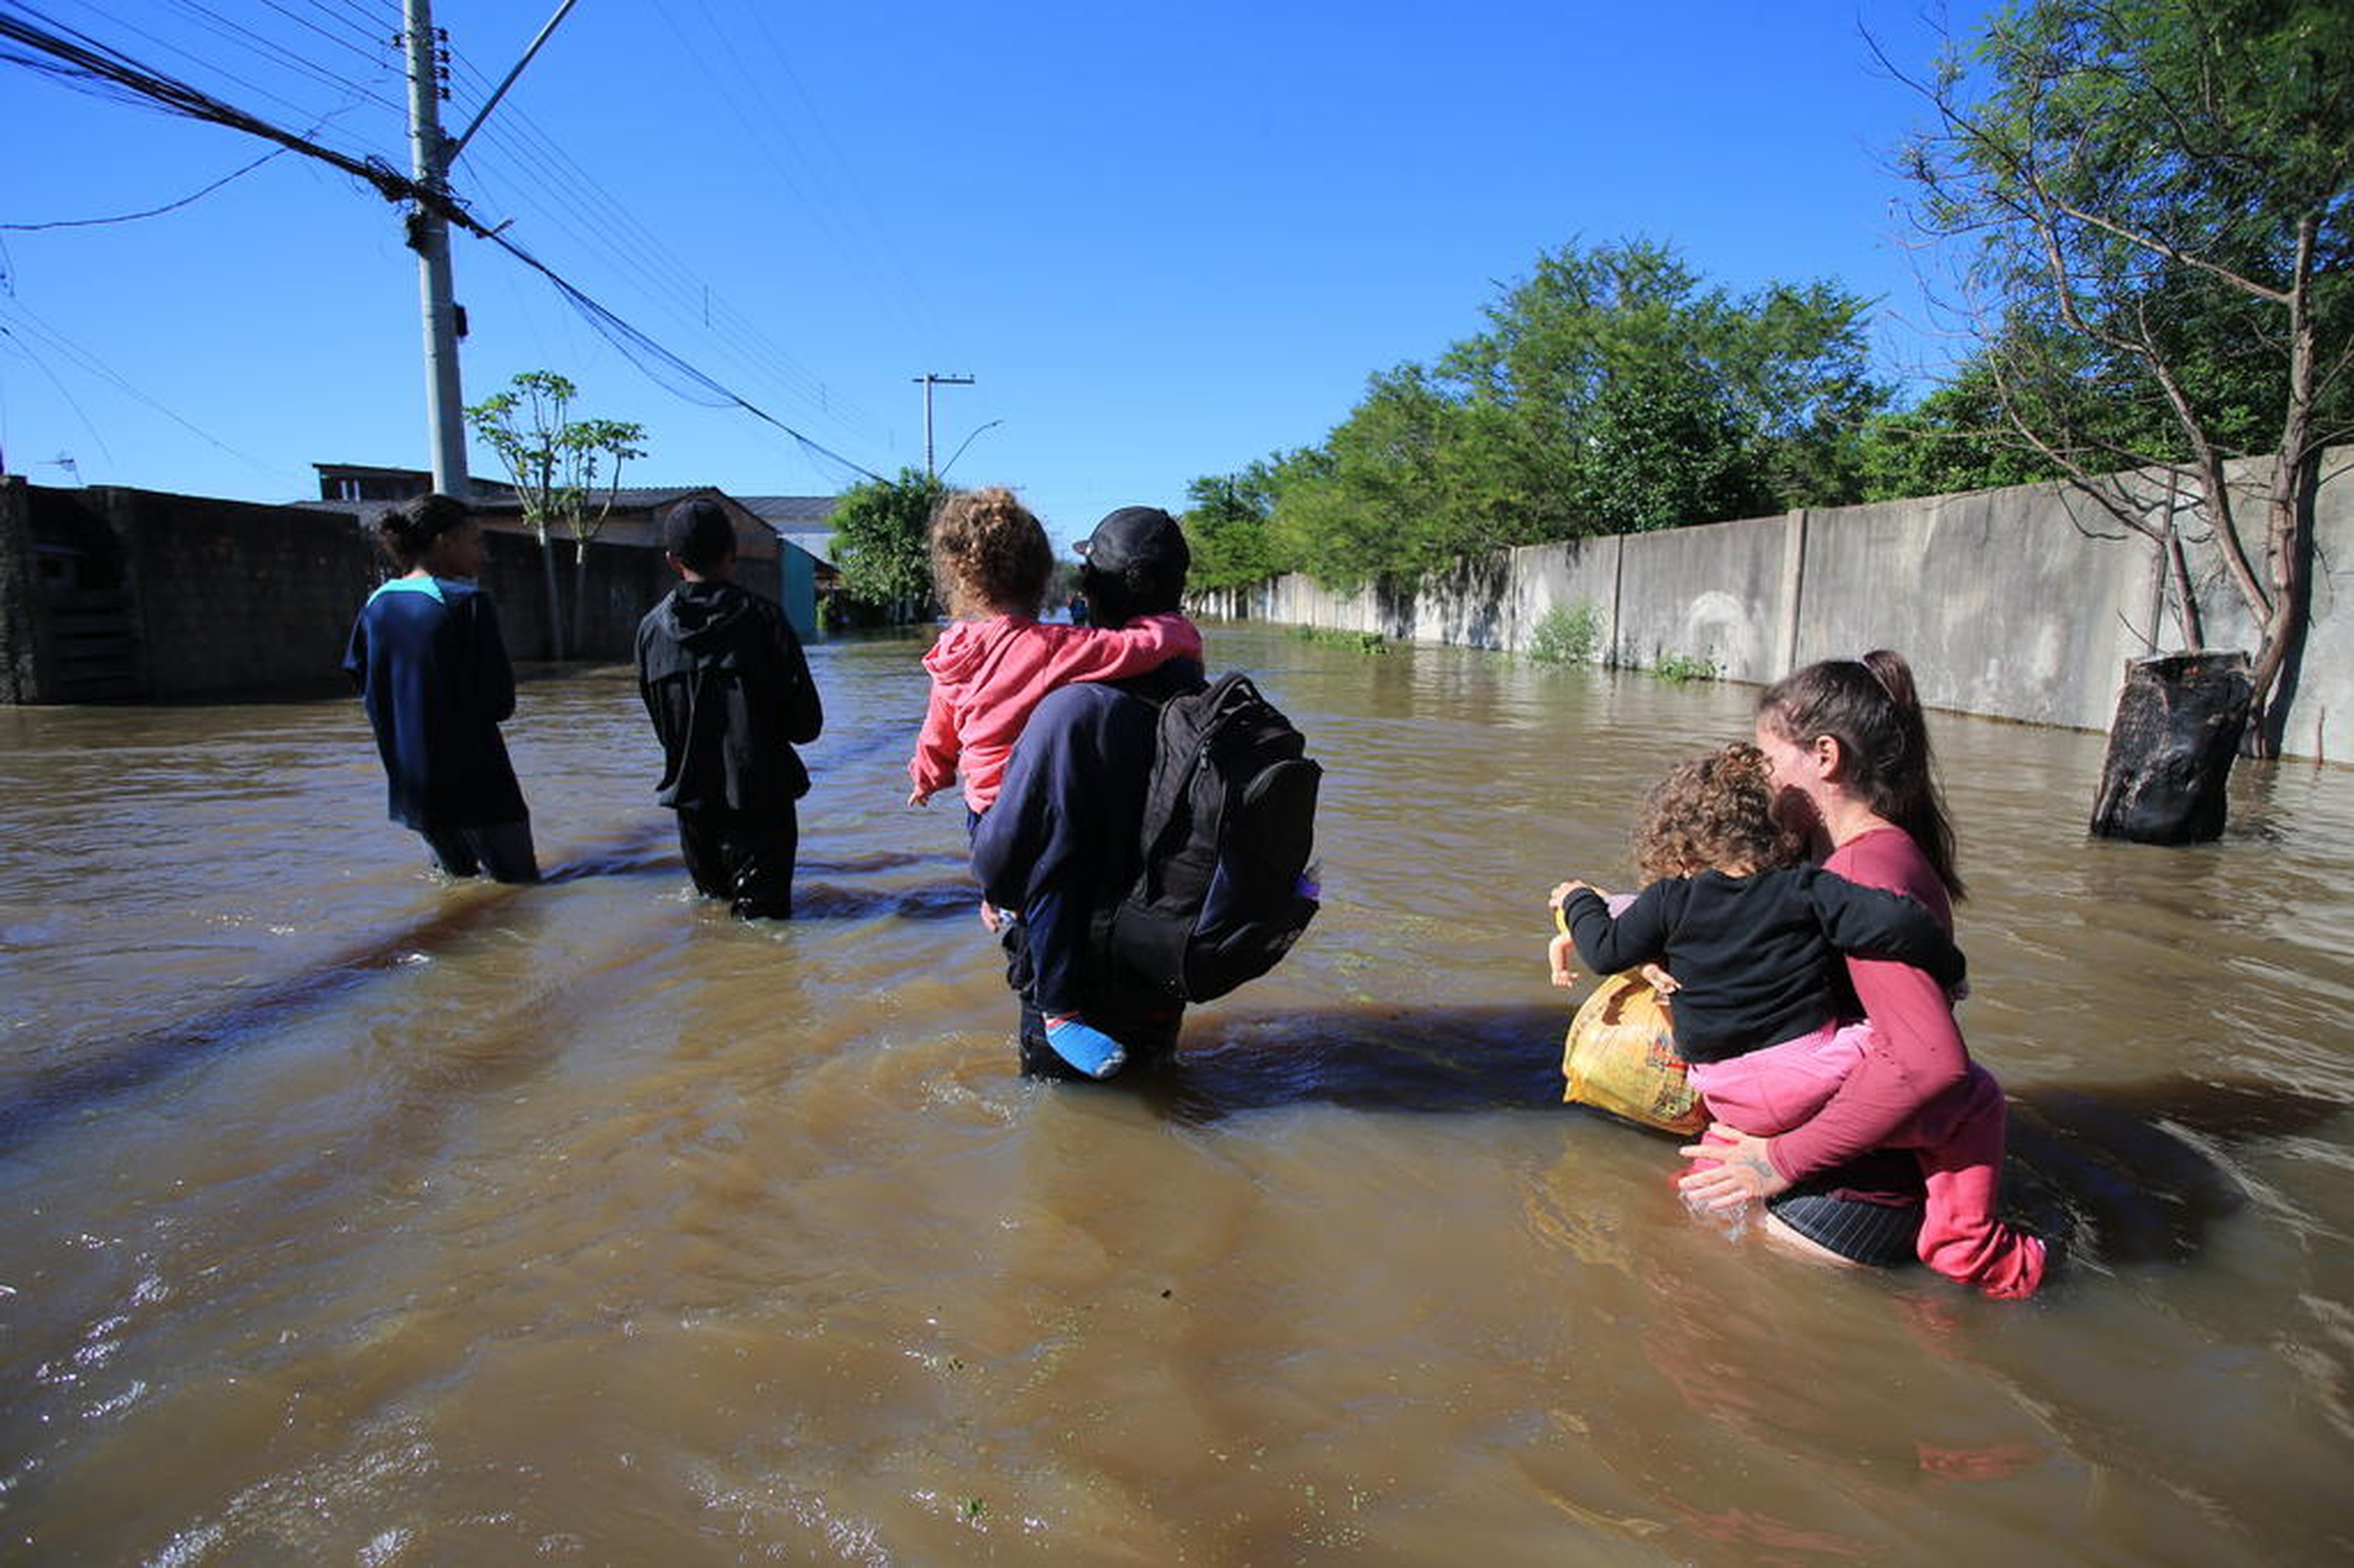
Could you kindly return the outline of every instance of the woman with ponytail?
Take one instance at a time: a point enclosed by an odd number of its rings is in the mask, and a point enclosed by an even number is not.
[[[1804,1124],[1773,1138],[1748,1137],[1719,1124],[1684,1153],[1696,1162],[1679,1183],[1694,1207],[1728,1212],[1762,1198],[1775,1234],[1844,1262],[1889,1265],[1914,1254],[1937,1272],[2000,1298],[2031,1296],[2044,1277],[2046,1244],[1994,1217],[2005,1137],[2005,1103],[1999,1085],[1970,1058],[1943,988],[1926,972],[1893,959],[1849,957],[1848,974],[1872,1030],[1872,1045],[1822,1109]],[[1768,688],[1757,704],[1756,736],[1796,825],[1809,834],[1825,867],[1854,883],[1910,895],[1951,930],[1951,903],[1964,895],[1954,863],[1954,836],[1935,777],[1927,732],[1909,667],[1896,653],[1879,650],[1861,659],[1819,662]]]

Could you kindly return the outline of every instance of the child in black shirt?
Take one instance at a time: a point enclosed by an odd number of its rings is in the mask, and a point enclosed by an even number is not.
[[[642,697],[665,755],[657,801],[676,810],[683,855],[695,886],[706,896],[728,899],[739,917],[789,918],[792,912],[792,878],[798,843],[797,800],[810,789],[810,777],[793,747],[816,739],[823,725],[822,705],[799,640],[780,607],[733,581],[737,548],[732,522],[717,503],[699,498],[679,503],[663,519],[668,559],[683,581],[641,622],[635,641]]]
[[[1746,1132],[1768,1137],[1813,1116],[1870,1044],[1869,1023],[1841,1022],[1856,1009],[1845,981],[1842,954],[1871,951],[1918,965],[1951,989],[1964,979],[1965,960],[1939,923],[1922,906],[1895,893],[1861,886],[1802,861],[1803,842],[1778,820],[1770,768],[1756,747],[1738,743],[1677,766],[1650,795],[1636,832],[1637,859],[1649,884],[1616,916],[1598,891],[1580,880],[1560,884],[1550,895],[1563,931],[1548,948],[1554,984],[1567,985],[1569,947],[1598,974],[1659,963],[1671,975],[1675,1046],[1714,1117]]]

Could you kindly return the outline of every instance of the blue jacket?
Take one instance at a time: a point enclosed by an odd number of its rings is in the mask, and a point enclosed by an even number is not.
[[[977,821],[972,836],[972,868],[989,903],[1019,910],[1041,894],[1055,894],[1088,915],[1119,896],[1136,875],[1141,855],[1138,840],[1154,755],[1159,706],[1145,697],[1199,685],[1201,665],[1178,658],[1144,675],[1116,683],[1076,683],[1048,694],[1033,713],[1009,761],[994,805]]]
[[[358,686],[387,777],[387,803],[390,819],[420,832],[527,821],[528,813],[497,726],[514,711],[514,682],[491,597],[470,582],[405,576],[384,584],[368,599],[354,626],[342,666]]]

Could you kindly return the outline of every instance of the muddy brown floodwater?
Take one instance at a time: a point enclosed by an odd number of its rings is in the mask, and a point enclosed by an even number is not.
[[[2354,1456],[2354,773],[2298,764],[2241,768],[2225,843],[2169,851],[2087,842],[2101,737],[1934,716],[1963,845],[1968,1036],[2014,1096],[2020,1201],[2077,1232],[2073,1276],[2026,1307],[1971,1299],[1919,1273],[1819,1273],[1688,1220],[1670,1188],[1673,1144],[1557,1104],[1563,1000],[1544,983],[1543,892],[1564,874],[1624,879],[1631,808],[1674,756],[1745,733],[1753,694],[1422,648],[1375,655],[1214,624],[1213,661],[1255,670],[1330,768],[1320,840],[1327,909],[1285,968],[1192,1019],[1177,1068],[1144,1086],[1048,1087],[1016,1078],[998,958],[972,917],[957,810],[907,810],[902,767],[924,695],[915,640],[834,641],[812,651],[832,717],[805,810],[801,921],[749,927],[687,897],[631,683],[617,670],[530,681],[510,734],[554,881],[531,889],[438,885],[382,811],[381,779],[354,702],[0,712],[0,1559],[48,1563],[2346,1563],[2354,1541],[2346,1482]]]

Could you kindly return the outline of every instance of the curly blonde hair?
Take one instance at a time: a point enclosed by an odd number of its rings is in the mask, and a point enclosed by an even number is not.
[[[1006,487],[990,486],[950,493],[937,508],[929,524],[930,556],[936,588],[951,613],[957,616],[1010,614],[1035,616],[1042,609],[1053,566],[1052,550],[1040,521]]]
[[[1744,875],[1797,863],[1804,858],[1804,839],[1783,821],[1777,807],[1778,792],[1765,756],[1755,745],[1736,743],[1676,765],[1648,797],[1634,830],[1636,863],[1646,882],[1712,869]]]

